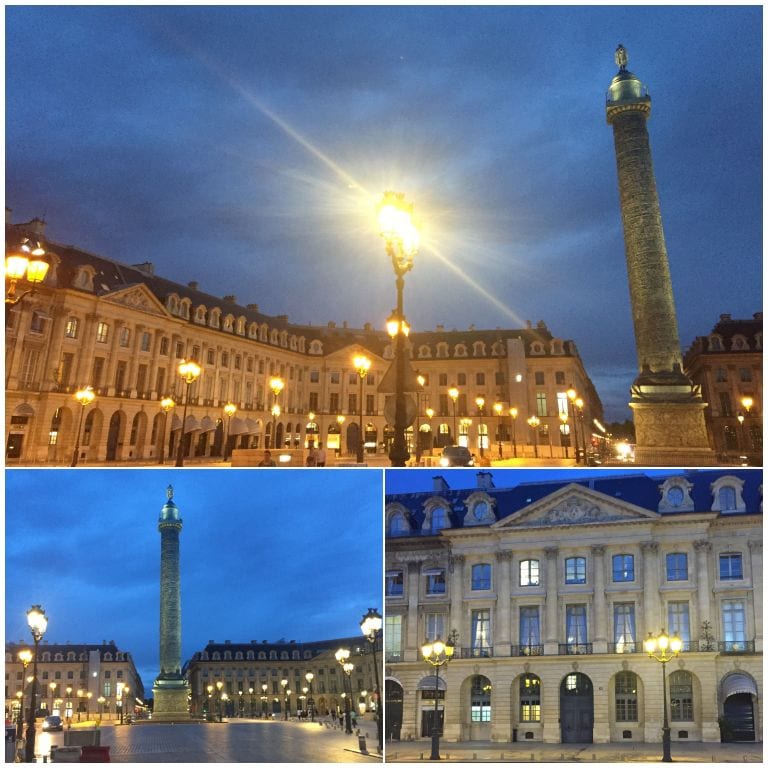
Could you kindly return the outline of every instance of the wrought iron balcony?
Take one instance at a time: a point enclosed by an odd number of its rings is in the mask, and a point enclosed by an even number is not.
[[[577,655],[592,654],[592,643],[559,643],[559,655]]]
[[[738,640],[740,641],[722,641],[718,643],[718,649],[721,653],[732,654],[755,654],[755,645],[754,641]]]
[[[493,647],[463,647],[458,649],[457,648],[459,658],[488,658],[493,656]]]
[[[390,651],[385,654],[385,661],[387,662],[396,663],[402,661],[402,653],[399,651]]]
[[[621,654],[626,653],[642,653],[644,649],[643,648],[642,643],[632,642],[622,642],[618,643],[608,643],[608,652]]]
[[[529,644],[527,645],[511,645],[511,656],[539,656],[544,655],[544,645],[537,645]]]

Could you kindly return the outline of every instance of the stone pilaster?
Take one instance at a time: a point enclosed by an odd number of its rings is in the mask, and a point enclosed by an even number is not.
[[[468,645],[468,634],[464,634],[465,627],[463,605],[464,571],[465,557],[462,555],[453,555],[451,558],[451,576],[450,615],[449,620],[446,626],[446,632],[448,636],[454,628],[458,634],[458,646]]]
[[[494,645],[494,656],[510,656],[510,633],[511,629],[510,612],[510,596],[511,578],[510,574],[512,554],[509,550],[496,553],[496,560],[498,576],[496,582],[497,603],[493,645]]]
[[[594,570],[594,588],[593,609],[594,625],[590,632],[593,639],[593,653],[598,654],[607,652],[609,626],[607,618],[607,608],[605,590],[605,563],[604,558],[605,546],[599,545],[591,548]]]
[[[558,653],[558,586],[557,565],[558,547],[547,547],[544,551],[546,556],[545,583],[546,590],[544,638],[544,654],[549,655],[554,655]]]
[[[698,604],[698,625],[700,626],[703,621],[709,620],[714,628],[716,624],[715,617],[711,615],[710,596],[709,561],[709,554],[712,550],[712,546],[710,542],[706,540],[699,540],[694,542],[694,547],[696,554],[696,580]],[[719,635],[719,630],[715,629],[716,636]]]
[[[419,650],[424,637],[420,636],[419,617],[419,598],[421,586],[421,563],[417,561],[412,561],[407,563],[407,590],[408,600],[404,657],[405,661],[420,661],[420,654]]]
[[[641,632],[638,626],[636,642],[640,642],[650,633],[657,634],[662,628],[666,628],[667,622],[666,618],[661,616],[659,597],[659,585],[658,542],[645,542],[640,545],[643,558],[643,585],[644,631]]]
[[[751,571],[751,581],[753,588],[753,612],[755,648],[756,653],[762,653],[763,649],[762,642],[762,617],[763,613],[762,580],[762,556],[763,542],[758,539],[748,540],[748,545],[750,553]]]

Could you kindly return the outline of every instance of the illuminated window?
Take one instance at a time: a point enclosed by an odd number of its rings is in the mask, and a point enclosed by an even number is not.
[[[520,586],[537,586],[540,584],[539,569],[539,561],[534,559],[535,560],[525,560],[520,562]]]
[[[108,341],[109,333],[109,325],[103,322],[99,322],[97,326],[96,341],[100,343],[105,343]]]
[[[670,706],[670,719],[673,721],[693,721],[694,717],[693,712],[693,681],[691,673],[686,670],[676,670],[669,675]]]
[[[79,322],[77,318],[73,317],[67,319],[65,330],[65,337],[74,339],[77,338]]]
[[[615,696],[616,720],[620,722],[636,722],[638,718],[637,685],[637,677],[635,673],[630,671],[624,671],[617,674],[615,680]]]
[[[541,718],[541,707],[540,700],[541,684],[538,676],[526,674],[520,678],[520,722],[539,722]]]
[[[471,695],[471,722],[491,722],[491,692],[492,688],[490,680],[486,677],[481,675],[477,675],[472,678]]]

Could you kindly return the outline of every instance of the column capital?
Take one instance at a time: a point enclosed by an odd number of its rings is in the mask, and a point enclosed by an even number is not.
[[[658,542],[650,541],[652,542],[644,542],[640,544],[641,551],[645,554],[654,554],[658,552],[659,547]]]
[[[762,550],[763,546],[762,540],[748,540],[748,546],[751,551]]]
[[[559,552],[559,548],[554,546],[549,547],[544,547],[544,551],[547,558],[555,558]]]
[[[694,542],[694,547],[697,552],[701,552],[706,553],[712,551],[712,544],[707,540],[698,540]]]
[[[602,556],[605,552],[605,545],[595,545],[590,548],[591,553],[596,556]]]
[[[513,554],[511,550],[500,551],[496,552],[496,557],[497,561],[501,563],[506,562],[511,562]]]

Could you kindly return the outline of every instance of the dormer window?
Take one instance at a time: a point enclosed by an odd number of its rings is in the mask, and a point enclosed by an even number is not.
[[[219,308],[215,308],[210,311],[209,316],[209,323],[210,327],[215,328],[219,328],[220,326],[221,311]]]
[[[178,314],[178,306],[179,300],[177,294],[169,294],[166,300],[166,305],[169,312],[174,315]]]
[[[95,273],[94,267],[86,266],[82,266],[78,268],[73,281],[73,287],[88,291],[93,291],[93,280]]]
[[[742,334],[737,334],[733,336],[731,343],[731,349],[735,351],[741,351],[748,350],[748,346],[746,338]]]
[[[721,337],[718,335],[711,335],[708,339],[708,343],[709,351],[723,351],[723,345]]]
[[[427,510],[422,528],[423,531],[427,531],[434,534],[445,528],[451,527],[450,519],[448,514],[448,510],[442,505],[436,505]]]
[[[269,331],[267,323],[262,323],[259,327],[259,341],[266,343],[268,340],[268,335]]]
[[[399,536],[411,534],[411,527],[404,511],[396,511],[389,517],[388,530],[390,536]]]
[[[284,329],[280,334],[280,346],[284,348],[286,348],[288,344],[288,332]]]
[[[456,344],[454,351],[454,357],[459,358],[467,357],[467,348],[465,344]]]
[[[558,339],[554,339],[551,343],[551,354],[556,355],[563,355],[563,344],[562,340]]]
[[[184,319],[189,319],[190,313],[190,307],[191,303],[189,299],[183,299],[180,303],[179,308],[179,312],[180,316]]]
[[[245,317],[241,316],[237,318],[236,333],[239,335],[245,335],[246,321]]]
[[[228,313],[225,317],[223,330],[229,332],[233,332],[234,322],[234,316]]]
[[[277,329],[273,329],[270,334],[270,343],[273,345],[278,345],[279,341],[279,333]]]
[[[543,355],[545,352],[543,345],[540,342],[536,341],[531,344],[530,351],[532,355]]]
[[[194,318],[194,322],[205,325],[206,320],[206,313],[207,311],[205,306],[201,305],[196,308]]]
[[[496,341],[492,346],[491,352],[492,356],[503,356],[505,351],[504,344],[500,341]]]
[[[689,481],[682,477],[670,477],[662,484],[658,486],[661,492],[661,498],[658,509],[659,512],[679,512],[694,511],[694,502],[690,495],[693,485]]]
[[[429,345],[423,344],[418,347],[417,357],[423,359],[431,357],[431,351]]]
[[[323,348],[322,343],[318,340],[314,340],[310,342],[309,351],[309,355],[323,355]]]
[[[258,323],[253,322],[248,325],[248,337],[252,339],[256,339],[258,335]]]
[[[726,475],[721,477],[711,485],[711,491],[713,495],[713,503],[711,509],[722,514],[729,514],[742,513],[746,512],[746,505],[743,499],[742,493],[743,487],[743,480],[735,476]]]
[[[448,344],[445,342],[440,342],[437,344],[436,357],[439,358],[448,358]]]

